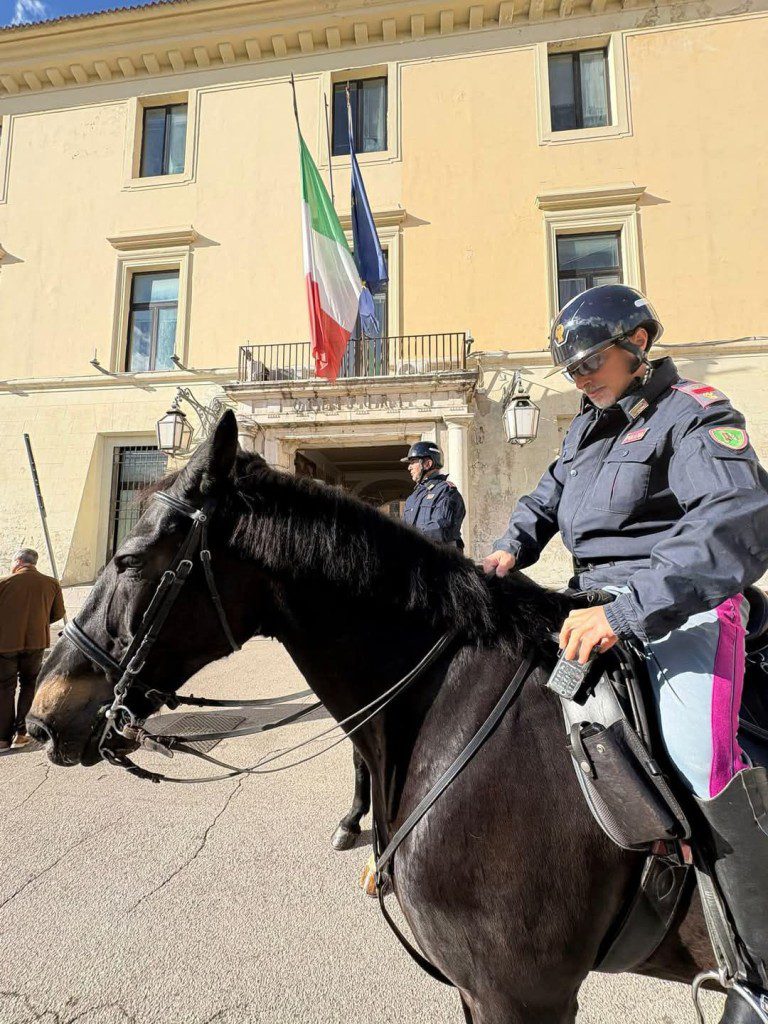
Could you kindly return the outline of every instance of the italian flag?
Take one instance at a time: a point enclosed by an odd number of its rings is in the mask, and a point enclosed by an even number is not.
[[[317,375],[333,380],[337,377],[341,361],[357,318],[361,293],[364,288],[339,221],[321,177],[304,141],[300,135],[302,187],[303,196],[302,215],[304,263],[308,296],[313,358]]]

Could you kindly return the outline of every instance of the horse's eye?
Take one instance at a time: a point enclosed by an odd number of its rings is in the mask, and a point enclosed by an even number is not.
[[[116,555],[114,560],[119,573],[128,570],[138,570],[142,568],[143,564],[142,556],[126,554],[124,555]]]

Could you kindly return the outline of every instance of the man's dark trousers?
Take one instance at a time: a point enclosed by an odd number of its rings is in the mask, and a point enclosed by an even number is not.
[[[0,741],[4,740],[10,743],[15,732],[26,732],[25,719],[33,700],[35,689],[35,682],[41,667],[44,649],[6,653],[0,653]],[[17,681],[19,686],[18,702],[15,701]]]

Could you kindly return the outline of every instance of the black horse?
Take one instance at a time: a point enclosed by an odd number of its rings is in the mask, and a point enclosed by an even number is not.
[[[477,1024],[574,1024],[579,987],[597,961],[599,949],[637,880],[643,859],[613,846],[596,825],[585,806],[566,751],[558,702],[544,686],[553,655],[545,634],[562,623],[569,602],[517,574],[505,580],[487,580],[462,554],[439,547],[339,491],[273,470],[259,457],[238,452],[235,416],[227,412],[212,436],[169,487],[169,493],[199,506],[216,497],[209,537],[217,583],[232,631],[239,643],[256,634],[278,637],[332,715],[340,721],[390,687],[422,658],[445,630],[458,630],[457,639],[410,689],[354,737],[371,773],[374,813],[385,837],[393,832],[481,725],[528,651],[536,651],[536,666],[498,729],[397,851],[394,892],[425,955],[457,986],[467,1021]],[[161,575],[188,534],[190,519],[155,500],[97,582],[78,620],[85,631],[118,660],[136,629]],[[97,715],[112,698],[114,682],[62,638],[45,663],[28,724],[34,737],[50,740],[49,755],[57,765],[93,764],[99,759]],[[201,667],[229,651],[198,565],[184,586],[141,675],[140,688],[177,689]],[[699,904],[694,898],[678,926],[641,970],[656,977],[686,982],[713,962]]]

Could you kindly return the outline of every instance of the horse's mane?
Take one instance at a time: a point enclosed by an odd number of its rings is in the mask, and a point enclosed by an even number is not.
[[[540,644],[546,632],[558,629],[571,605],[564,596],[540,586],[518,571],[502,579],[484,576],[483,571],[454,549],[433,544],[415,530],[379,512],[342,489],[271,468],[261,456],[239,451],[235,467],[234,488],[224,508],[235,523],[231,543],[240,551],[277,575],[321,579],[360,596],[373,594],[382,604],[411,610],[441,628],[457,628],[477,643],[503,644],[516,653],[533,643]],[[180,475],[177,470],[144,489],[140,500],[145,501],[156,491],[168,489]]]
[[[423,614],[425,619],[443,628],[458,627],[478,643],[506,643],[516,651],[531,642],[541,642],[544,631],[559,627],[568,606],[566,600],[517,572],[503,579],[488,579],[481,570],[454,549],[434,545],[416,531],[388,517],[339,488],[271,468],[260,456],[239,452],[235,469],[235,498],[241,509],[231,542],[245,554],[276,574],[324,579],[358,595],[372,595],[380,602]],[[242,516],[243,499],[252,513]]]

